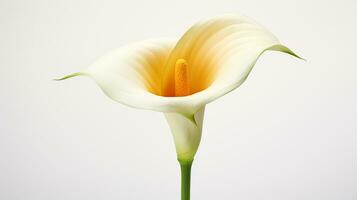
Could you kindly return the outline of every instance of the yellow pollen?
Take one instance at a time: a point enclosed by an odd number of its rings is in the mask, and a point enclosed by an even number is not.
[[[179,59],[176,61],[175,68],[175,96],[185,96],[189,95],[190,90],[189,92],[188,75],[188,65],[185,59]]]

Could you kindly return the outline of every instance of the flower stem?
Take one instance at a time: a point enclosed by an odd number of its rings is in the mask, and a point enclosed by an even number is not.
[[[190,200],[190,186],[191,172],[191,168],[193,160],[188,161],[184,160],[179,160],[181,171],[181,200]]]

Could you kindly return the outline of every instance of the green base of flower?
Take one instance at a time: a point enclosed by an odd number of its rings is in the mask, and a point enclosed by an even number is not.
[[[180,160],[179,158],[178,162],[179,160],[181,171],[181,200],[190,200],[190,188],[191,170],[193,160]]]

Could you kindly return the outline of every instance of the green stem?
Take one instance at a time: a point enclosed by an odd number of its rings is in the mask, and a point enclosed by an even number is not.
[[[187,161],[179,160],[180,165],[181,169],[181,200],[190,200],[190,186],[191,172],[191,168],[193,160],[189,161]]]

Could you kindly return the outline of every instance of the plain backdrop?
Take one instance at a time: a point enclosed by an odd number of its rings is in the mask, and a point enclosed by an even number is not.
[[[202,140],[193,168],[192,183],[192,200],[357,200],[357,92],[356,34],[357,6],[356,0],[214,0],[182,0],[178,1],[160,0],[141,1],[103,0],[0,0],[0,200],[179,200],[179,166],[177,162],[172,137],[162,113],[132,109],[108,99],[91,79],[83,77],[55,83],[53,78],[84,69],[96,59],[110,50],[133,42],[156,37],[180,36],[199,19],[223,13],[235,13],[247,15],[265,26],[283,42],[305,58],[307,62],[276,52],[267,52],[259,60],[246,82],[235,91],[207,105]]]

